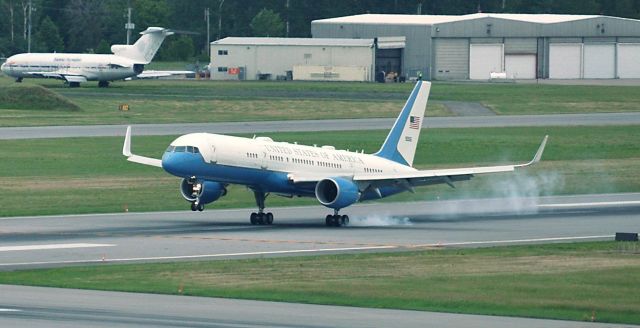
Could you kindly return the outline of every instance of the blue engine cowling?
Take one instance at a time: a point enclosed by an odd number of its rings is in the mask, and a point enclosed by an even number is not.
[[[335,209],[339,209],[347,207],[358,201],[361,195],[357,185],[353,181],[339,177],[334,178],[329,178],[321,180],[316,184],[315,193],[316,197],[321,204],[327,207]]]
[[[222,196],[226,195],[227,191],[224,185],[218,182],[204,180],[204,181],[189,179],[183,179],[180,186],[180,190],[183,197],[190,202],[197,202],[199,204],[207,204],[217,200]]]

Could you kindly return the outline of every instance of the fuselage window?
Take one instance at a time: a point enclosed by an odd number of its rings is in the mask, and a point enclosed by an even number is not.
[[[175,148],[175,152],[185,152],[186,148],[185,146],[176,146]]]
[[[197,148],[199,147],[193,147],[193,153],[197,154],[200,153],[199,149]]]

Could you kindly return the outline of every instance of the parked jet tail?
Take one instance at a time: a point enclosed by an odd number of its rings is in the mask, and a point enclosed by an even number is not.
[[[138,64],[149,64],[152,60],[167,35],[168,36],[174,34],[174,32],[164,28],[158,27],[148,27],[145,31],[141,32],[142,36],[132,45],[112,45],[111,50],[115,55],[127,58],[134,60]]]
[[[420,134],[431,86],[431,82],[422,81],[418,81],[399,116],[396,120],[384,143],[379,151],[374,155],[394,161],[407,166],[412,166]]]

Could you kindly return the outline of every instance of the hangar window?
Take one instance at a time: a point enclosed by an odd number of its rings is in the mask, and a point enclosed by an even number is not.
[[[228,55],[228,50],[218,50],[218,55]]]
[[[218,67],[218,72],[227,72],[228,68],[226,67]]]

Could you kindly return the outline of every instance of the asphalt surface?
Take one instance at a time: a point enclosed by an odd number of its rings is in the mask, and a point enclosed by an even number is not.
[[[479,247],[508,244],[520,244],[613,239],[614,232],[638,232],[640,216],[640,193],[580,196],[448,201],[362,205],[351,207],[342,212],[351,216],[351,226],[341,228],[324,227],[323,218],[328,210],[317,207],[273,208],[276,219],[274,226],[250,226],[247,217],[251,209],[227,210],[209,210],[201,213],[175,212],[0,218],[0,270],[7,270],[87,264],[146,262],[257,257],[407,250],[431,247]],[[0,285],[0,327],[110,327],[119,326],[154,327],[423,327],[427,324],[436,327],[629,327],[629,325],[606,325],[577,322],[346,307],[174,296]]]
[[[275,215],[274,226],[251,226],[248,221],[249,213],[255,209],[214,210],[208,209],[203,212],[193,212],[186,210],[181,212],[127,213],[37,217],[0,218],[0,270],[8,270],[38,267],[51,267],[93,263],[121,263],[240,258],[404,250],[425,247],[478,247],[505,244],[535,243],[582,240],[611,240],[616,232],[638,232],[640,219],[640,194],[613,194],[605,195],[512,199],[503,199],[367,204],[350,207],[340,213],[351,216],[351,225],[343,228],[325,227],[324,218],[330,211],[322,206],[281,208],[266,208]]]
[[[133,135],[177,135],[194,132],[206,132],[223,134],[230,133],[252,133],[302,131],[334,131],[390,129],[396,118],[376,118],[372,119],[305,120],[285,121],[243,122],[162,124],[142,124],[134,125]],[[567,114],[539,115],[488,116],[430,117],[425,119],[423,128],[457,128],[492,127],[549,126],[592,126],[615,125],[640,125],[640,112],[625,113]],[[17,139],[43,138],[82,137],[111,136],[124,136],[126,125],[88,125],[86,126],[54,126],[32,127],[10,127],[0,128],[0,140]]]
[[[447,328],[452,327],[546,327],[550,328],[597,327],[626,327],[622,325],[612,325],[562,321],[425,312],[298,304],[191,297],[76,290],[0,285],[0,327],[117,327],[121,326],[144,327],[227,327],[232,328],[273,327],[423,327],[427,326]]]

